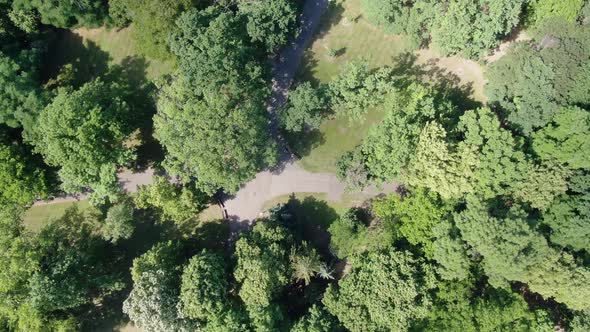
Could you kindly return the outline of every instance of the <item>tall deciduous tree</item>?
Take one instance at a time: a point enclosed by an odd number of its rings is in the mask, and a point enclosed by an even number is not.
[[[238,0],[239,11],[247,17],[247,31],[253,41],[259,42],[264,44],[267,51],[272,52],[286,44],[288,40],[295,31],[297,20],[297,9],[294,1],[290,0]]]
[[[237,191],[241,185],[253,177],[261,170],[275,163],[276,149],[267,132],[267,116],[262,104],[248,99],[238,100],[219,93],[208,93],[202,98],[195,96],[193,91],[183,79],[179,78],[161,91],[158,103],[158,112],[154,118],[155,136],[163,145],[167,151],[167,170],[187,181],[195,177],[197,187],[210,195],[221,188],[231,192]]]
[[[550,0],[535,0],[530,2],[528,8],[528,12],[526,20],[528,24],[532,25],[534,27],[538,27],[545,19],[559,17],[557,18],[562,18],[568,21],[573,22],[577,19],[583,6],[584,6],[585,0],[572,0],[568,1]]]
[[[510,194],[536,208],[546,208],[556,196],[564,193],[566,189],[565,174],[558,168],[553,168],[542,165],[536,165],[526,159],[525,154],[520,150],[510,132],[501,128],[499,118],[487,108],[467,112],[461,117],[458,128],[464,139],[457,144],[448,144],[447,133],[438,123],[431,123],[423,130],[417,150],[409,169],[408,181],[415,186],[423,186],[437,192],[444,198],[461,198],[466,194],[473,193],[480,197],[487,199],[502,195]]]
[[[533,135],[533,148],[538,155],[543,159],[548,160],[554,160],[573,169],[590,169],[590,128],[590,112],[584,110],[576,107],[561,108],[550,123],[544,128]]]
[[[184,186],[171,183],[167,178],[160,176],[155,176],[152,184],[145,186],[141,186],[135,199],[136,204],[140,208],[154,207],[162,212],[163,217],[174,221],[180,223],[196,217],[206,206],[208,198],[204,193],[195,188],[194,184],[191,183]]]
[[[133,281],[133,289],[123,304],[123,310],[137,326],[146,331],[180,331],[187,332],[197,330],[199,325],[196,321],[180,317],[177,306],[179,301],[180,279],[180,263],[182,258],[179,245],[172,242],[165,242],[156,245],[146,253],[134,260],[131,272]]]
[[[177,28],[171,36],[170,49],[177,56],[180,75],[186,76],[196,93],[206,90],[217,94],[222,90],[227,94],[239,95],[244,94],[252,99],[256,96],[262,99],[266,96],[268,89],[264,80],[265,74],[264,65],[261,61],[262,53],[252,43],[246,31],[243,17],[235,15],[216,6],[212,6],[202,11],[194,9],[188,11],[181,15],[177,21]]]
[[[34,51],[22,51],[16,58],[10,57],[0,51],[0,85],[4,87],[0,92],[0,124],[5,124],[11,127],[18,127],[25,126],[28,132],[33,126],[32,121],[44,106],[44,100],[35,71],[37,58],[38,54]]]
[[[587,268],[577,265],[574,260],[569,254],[557,251],[549,246],[546,239],[539,233],[532,229],[522,216],[526,214],[516,208],[509,211],[504,218],[495,217],[490,215],[485,204],[472,199],[465,210],[454,218],[461,232],[463,239],[473,247],[483,258],[483,266],[490,283],[496,287],[506,286],[508,282],[518,281],[527,284],[531,291],[538,293],[546,298],[552,298],[574,310],[579,310],[590,308],[590,288],[587,284],[590,280],[590,272]]]
[[[284,227],[267,222],[262,222],[256,224],[251,232],[244,234],[236,243],[236,250],[237,264],[234,275],[239,285],[239,295],[245,305],[251,320],[257,329],[270,331],[277,328],[278,324],[284,319],[284,314],[275,301],[283,287],[291,280],[291,268],[289,264],[289,254],[293,244],[291,236]]]
[[[386,32],[394,34],[405,34],[412,42],[416,47],[420,45],[430,38],[430,32],[433,20],[442,9],[436,2],[425,0],[410,1],[402,0],[362,0],[363,11],[369,21],[374,24],[384,29]]]
[[[469,58],[477,58],[498,45],[502,37],[507,36],[518,23],[526,0],[450,0],[447,4],[446,12],[442,15],[437,15],[432,30],[432,41],[435,47],[445,54],[456,54],[461,53]]]
[[[487,76],[489,82],[486,87],[486,92],[492,105],[496,104],[504,110],[508,119],[514,127],[529,135],[535,128],[544,127],[551,119],[557,110],[557,93],[554,87],[555,74],[550,65],[542,61],[532,46],[527,43],[517,43],[499,60],[490,65]]]
[[[227,278],[226,271],[227,267],[223,256],[217,253],[208,251],[204,251],[191,258],[188,264],[184,268],[182,276],[182,280],[180,294],[182,312],[188,317],[205,321],[212,320],[221,315],[223,311],[227,310],[230,304],[229,299],[229,295],[230,287]]]
[[[48,195],[49,190],[46,175],[40,164],[31,158],[28,151],[22,146],[16,143],[7,142],[0,134],[0,206],[7,206],[11,204],[15,204],[23,206],[30,204],[37,199],[44,198]]]
[[[551,227],[550,241],[555,244],[576,250],[585,250],[590,253],[590,197],[582,195],[568,196],[564,195],[557,200],[543,215],[543,222]]]
[[[39,117],[37,131],[42,138],[36,144],[36,148],[50,165],[60,167],[59,174],[65,192],[78,192],[90,187],[94,192],[94,198],[99,200],[116,195],[119,189],[117,174],[118,167],[128,164],[134,157],[134,153],[125,143],[133,129],[130,123],[130,108],[121,92],[119,84],[107,83],[99,79],[83,85],[79,90],[60,89],[53,102],[42,111]]]
[[[90,303],[95,297],[107,295],[111,292],[120,290],[125,286],[122,277],[117,271],[117,258],[112,256],[112,250],[107,242],[92,234],[93,216],[79,212],[76,208],[68,209],[62,217],[53,221],[42,229],[37,240],[39,245],[40,264],[41,268],[30,278],[30,296],[32,305],[43,312],[50,312],[77,308],[84,304]]]
[[[281,124],[287,131],[296,132],[302,132],[306,130],[311,130],[319,128],[327,109],[328,103],[326,97],[321,89],[313,88],[309,82],[305,82],[289,93],[289,97],[287,105],[281,110],[280,117]]]
[[[14,9],[31,10],[35,10],[39,12],[42,23],[55,26],[61,28],[69,28],[79,26],[92,27],[96,27],[102,24],[107,15],[107,6],[105,2],[100,0],[65,0],[55,1],[33,0],[14,0],[13,5]]]
[[[344,327],[352,331],[375,331],[380,330],[407,331],[414,322],[426,317],[431,304],[431,297],[427,293],[435,287],[435,278],[431,267],[423,261],[412,257],[409,253],[396,251],[391,249],[386,251],[368,253],[355,258],[352,262],[352,272],[339,281],[337,286],[331,285],[326,292],[323,302],[329,312],[337,317]]]
[[[276,149],[267,132],[268,120],[264,104],[268,89],[263,78],[263,66],[258,57],[259,53],[251,43],[245,31],[243,19],[229,12],[223,12],[219,7],[213,6],[203,11],[191,10],[183,14],[177,22],[179,28],[171,40],[171,49],[179,57],[179,77],[161,91],[158,106],[158,113],[155,118],[155,135],[168,151],[167,166],[169,171],[185,180],[196,178],[198,187],[210,194],[221,188],[232,192],[262,169],[274,164],[276,157]]]

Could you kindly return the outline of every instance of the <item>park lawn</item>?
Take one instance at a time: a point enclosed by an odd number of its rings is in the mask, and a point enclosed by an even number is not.
[[[207,208],[200,212],[198,217],[197,219],[202,222],[207,222],[216,221],[222,219],[223,219],[222,211],[221,210],[217,204],[210,204]]]
[[[336,162],[342,154],[353,149],[362,142],[373,125],[381,121],[385,115],[385,109],[378,107],[368,111],[364,121],[351,124],[348,118],[344,116],[336,117],[323,122],[313,142],[308,139],[300,136],[290,139],[291,147],[302,157],[299,163],[305,170],[318,173],[336,173]]]
[[[369,63],[370,67],[375,67],[394,64],[396,56],[411,51],[410,45],[403,36],[386,34],[366,21],[362,14],[362,10],[360,0],[337,0],[331,2],[329,9],[324,18],[317,38],[306,53],[303,66],[300,75],[302,79],[324,83],[328,83],[332,78],[339,73],[344,65],[352,60],[363,59]],[[330,49],[337,50],[337,55],[333,57],[328,56]]]
[[[45,79],[53,78],[59,73],[59,69],[65,64],[72,63],[78,71],[78,75],[82,81],[87,81],[106,72],[108,67],[116,64],[125,67],[134,66],[133,71],[137,71],[138,79],[145,79],[152,81],[172,72],[174,68],[173,61],[162,61],[145,58],[136,50],[132,36],[133,26],[122,29],[108,28],[104,27],[92,29],[80,28],[73,30],[61,30],[56,34],[55,39],[50,46],[45,58],[46,62],[43,75]]]
[[[121,29],[109,28],[104,28],[91,29],[81,28],[74,30],[74,33],[80,36],[86,40],[94,42],[100,49],[108,53],[112,58],[112,63],[121,64],[124,59],[128,57],[141,56],[135,47],[132,35],[133,33],[133,26]],[[173,62],[150,59],[146,59],[147,63],[146,75],[149,80],[153,80],[172,72],[173,68]]]
[[[89,209],[90,205],[87,200],[83,200],[76,202],[70,202],[37,206],[33,206],[26,211],[23,217],[23,224],[28,229],[35,232],[39,231],[49,220],[61,217],[68,208],[76,206],[81,210]]]
[[[362,15],[360,0],[339,0],[332,3],[321,27],[318,37],[307,52],[299,76],[300,80],[308,80],[318,83],[327,83],[340,72],[343,66],[347,63],[361,58],[369,63],[370,67],[375,67],[394,64],[396,56],[411,51],[404,37],[386,34],[370,24],[366,20]],[[319,130],[319,134],[315,135],[294,137],[290,139],[291,146],[301,158],[299,162],[304,169],[311,172],[321,172],[334,173],[336,169],[336,162],[341,155],[360,144],[372,126],[383,119],[385,112],[380,108],[373,108],[368,111],[364,122],[351,124],[346,117],[335,117],[324,121]],[[338,50],[338,55],[334,57],[329,57],[328,52],[330,48]]]
[[[298,77],[300,81],[310,81],[316,83],[328,83],[340,72],[346,63],[358,59],[364,59],[373,68],[386,65],[395,65],[398,56],[410,53],[415,55],[415,65],[422,65],[429,69],[434,66],[440,68],[445,75],[457,77],[461,84],[471,86],[473,100],[485,102],[483,90],[485,83],[482,66],[476,62],[457,57],[441,57],[436,51],[428,49],[415,51],[403,36],[387,34],[371,24],[362,16],[361,0],[335,0],[331,5],[317,38],[305,55]],[[336,163],[340,156],[360,144],[372,126],[381,121],[385,114],[385,110],[376,108],[368,111],[365,122],[350,125],[347,119],[337,117],[328,119],[322,124],[318,133],[291,137],[289,141],[292,148],[301,158],[299,162],[304,169],[311,172],[324,172],[335,173]],[[336,50],[338,54],[332,58],[328,54],[329,49]]]

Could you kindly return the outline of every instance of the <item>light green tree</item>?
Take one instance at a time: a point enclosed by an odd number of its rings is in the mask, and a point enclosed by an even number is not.
[[[137,206],[141,208],[155,207],[162,212],[163,218],[172,220],[178,223],[182,223],[190,219],[197,218],[198,214],[205,208],[208,198],[205,194],[196,188],[193,183],[182,186],[171,183],[166,177],[160,176],[154,176],[152,184],[140,187],[134,200]]]
[[[122,239],[129,239],[132,235],[135,228],[133,216],[134,211],[131,203],[126,201],[116,204],[109,208],[105,219],[101,229],[102,235],[104,239],[115,243]]]
[[[129,119],[131,109],[121,94],[119,86],[115,83],[107,83],[99,79],[83,85],[79,90],[60,89],[53,102],[42,111],[39,117],[37,131],[42,137],[36,144],[36,150],[42,154],[48,164],[60,168],[59,173],[63,189],[70,193],[80,192],[87,188],[92,188],[96,201],[101,201],[106,198],[115,199],[120,191],[117,176],[118,168],[127,164],[134,158],[134,151],[125,144],[132,130]]]
[[[390,249],[361,255],[352,260],[352,271],[335,285],[331,285],[326,292],[323,302],[329,312],[338,318],[345,328],[352,331],[376,331],[380,330],[407,331],[413,322],[426,317],[432,300],[428,292],[435,287],[435,279],[432,267],[422,260],[414,258],[411,254]]]
[[[284,227],[276,225],[269,221],[257,223],[251,231],[243,235],[236,243],[235,254],[237,258],[237,264],[234,275],[239,285],[239,296],[244,303],[252,323],[259,331],[271,331],[277,328],[278,324],[284,319],[284,314],[279,306],[275,302],[279,292],[291,281],[292,271],[289,262],[289,256],[294,240]]]
[[[183,272],[180,292],[181,310],[188,317],[205,321],[215,319],[216,316],[221,316],[223,311],[228,310],[229,302],[229,295],[230,287],[226,273],[227,266],[222,255],[211,251],[203,250],[202,252],[192,257],[189,262],[184,268]]]

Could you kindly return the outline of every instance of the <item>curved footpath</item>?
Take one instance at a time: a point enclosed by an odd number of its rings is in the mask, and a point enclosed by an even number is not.
[[[234,195],[224,202],[226,216],[232,221],[232,228],[250,224],[261,213],[265,203],[275,198],[293,193],[326,193],[329,200],[339,201],[344,191],[344,184],[338,181],[334,174],[307,172],[300,167],[289,151],[286,142],[280,134],[278,122],[278,110],[285,104],[293,79],[299,68],[305,51],[312,41],[315,33],[319,26],[322,16],[328,8],[329,0],[307,0],[302,13],[300,24],[300,32],[291,43],[278,54],[273,61],[273,71],[272,94],[267,107],[270,114],[270,121],[269,125],[272,136],[276,138],[280,149],[280,158],[279,165],[270,170],[259,173],[255,178],[246,184]],[[133,173],[129,171],[122,171],[119,175],[120,183],[127,192],[136,192],[139,185],[146,185],[152,182],[153,169],[149,169],[141,173]],[[34,204],[40,205],[70,202],[86,199],[87,195],[81,194],[74,196],[57,197],[49,201],[41,201]],[[383,192],[390,192],[394,190],[395,186],[386,186],[383,190],[369,189],[363,194],[374,195]]]

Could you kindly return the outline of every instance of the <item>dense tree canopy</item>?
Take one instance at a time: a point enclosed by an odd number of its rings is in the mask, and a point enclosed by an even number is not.
[[[61,28],[67,28],[79,26],[92,27],[96,27],[102,24],[107,15],[107,6],[105,2],[101,0],[65,0],[55,1],[33,0],[14,0],[13,7],[20,10],[34,10],[39,13],[42,23],[55,26]]]
[[[296,29],[297,15],[296,1],[288,0],[269,0],[263,1],[257,0],[253,1],[249,0],[238,0],[239,11],[247,17],[247,30],[248,34],[254,41],[263,43],[267,51],[272,52],[285,45]]]
[[[513,28],[517,26],[526,0],[449,0],[444,15],[437,15],[432,30],[432,44],[444,54],[448,55],[460,53],[469,58],[477,58],[486,53],[491,49],[497,46],[502,37],[509,35]]]
[[[284,319],[284,314],[281,309],[273,303],[278,296],[283,287],[287,285],[291,276],[291,266],[287,263],[293,240],[285,228],[265,222],[256,224],[252,231],[239,239],[236,243],[236,250],[237,264],[234,274],[236,281],[240,284],[239,295],[245,305],[253,324],[259,329],[270,331],[277,328],[279,322]]]
[[[357,158],[362,160],[369,177],[383,181],[397,179],[403,175],[416,147],[421,132],[427,121],[435,118],[450,111],[452,107],[448,102],[435,100],[435,92],[425,86],[417,83],[410,85],[407,89],[392,94],[385,98],[383,106],[387,111],[385,118],[379,125],[372,128],[367,137],[359,148],[360,152]],[[350,172],[354,172],[354,168],[348,170],[350,163],[342,163],[344,169],[340,170],[342,179],[348,177]]]
[[[276,156],[276,149],[267,132],[267,113],[264,105],[268,90],[264,85],[263,67],[258,57],[260,53],[252,44],[245,32],[243,19],[215,6],[202,11],[191,10],[183,14],[177,22],[179,30],[174,35],[171,41],[171,49],[179,57],[179,77],[161,90],[158,105],[158,113],[154,119],[155,135],[167,150],[167,169],[184,180],[195,178],[200,189],[211,194],[222,188],[230,192],[236,191],[239,186],[254,176],[258,171],[274,164]]]
[[[289,93],[289,97],[287,105],[281,110],[280,117],[281,124],[287,131],[294,132],[300,132],[319,128],[325,115],[327,110],[328,102],[326,97],[321,89],[313,88],[309,82],[305,82]]]
[[[262,52],[257,49],[246,32],[244,18],[214,6],[201,11],[195,9],[184,12],[177,21],[177,30],[171,35],[170,45],[171,51],[177,56],[180,73],[192,83],[192,87],[198,91],[208,91],[218,93],[222,87],[230,94],[239,97],[235,94],[245,93],[252,98],[265,96],[264,67],[260,58]]]
[[[562,18],[568,21],[573,22],[577,19],[583,6],[584,6],[585,0],[572,0],[568,1],[550,0],[532,0],[528,6],[527,23],[533,26],[539,26],[545,19],[557,17]]]
[[[590,270],[582,266],[578,266],[569,254],[559,252],[549,246],[546,239],[539,233],[534,231],[522,217],[523,213],[517,209],[510,210],[505,218],[497,218],[489,215],[485,207],[478,202],[472,201],[464,212],[456,216],[455,220],[462,233],[463,239],[483,256],[483,266],[491,284],[496,287],[501,287],[509,281],[519,281],[527,284],[529,288],[547,298],[552,297],[558,302],[566,304],[570,308],[577,310],[585,309],[590,307],[589,299],[590,289],[587,284],[590,279]]]
[[[430,30],[437,12],[441,8],[434,2],[421,0],[409,2],[404,0],[362,0],[363,10],[369,21],[384,29],[386,31],[393,34],[406,34],[415,46],[421,46],[429,37]]]
[[[551,123],[533,135],[533,148],[538,155],[543,159],[550,160],[554,160],[573,169],[590,169],[590,158],[586,157],[590,154],[590,112],[576,107],[560,109],[554,117]]]
[[[181,223],[197,216],[206,206],[208,197],[202,192],[195,188],[194,184],[188,184],[184,186],[180,186],[172,183],[166,178],[161,176],[154,176],[154,182],[147,186],[141,186],[135,199],[136,205],[140,208],[144,208],[153,207],[161,211],[164,218],[172,220],[180,224]]]
[[[123,304],[123,310],[137,326],[146,331],[192,331],[198,326],[197,322],[180,317],[177,306],[180,280],[180,248],[176,243],[168,242],[158,244],[141,256],[134,260],[132,269],[133,289]]]
[[[133,159],[134,153],[125,144],[133,128],[130,128],[130,108],[121,92],[118,83],[108,83],[99,79],[83,85],[79,90],[60,89],[53,102],[42,111],[39,117],[37,132],[43,137],[36,144],[36,148],[50,165],[60,167],[59,174],[62,181],[62,187],[66,192],[73,193],[82,191],[86,188],[91,188],[97,200],[114,197],[119,190],[117,175],[118,168],[127,164]]]
[[[182,311],[188,317],[202,320],[206,320],[219,315],[226,309],[227,311],[229,287],[226,276],[226,264],[222,256],[213,252],[204,251],[199,254],[191,258],[188,264],[184,269],[182,276],[182,281],[180,297],[182,305]]]
[[[390,33],[407,35],[417,47],[430,40],[432,45],[445,55],[461,54],[469,58],[478,58],[485,54],[498,45],[501,39],[509,34],[518,25],[526,0],[451,0],[439,1],[419,0],[415,1],[395,0],[365,0],[361,3],[369,21],[383,28]]]
[[[550,23],[543,26],[534,42],[518,42],[510,48],[507,55],[492,64],[487,72],[488,83],[486,87],[486,92],[492,105],[499,108],[513,127],[526,135],[530,135],[534,130],[545,126],[550,122],[561,106],[571,104],[586,105],[590,94],[586,84],[585,70],[590,62],[590,27],[564,22],[560,20],[552,19]]]
[[[0,246],[3,250],[2,264],[5,268],[0,275],[0,317],[7,319],[12,330],[22,330],[37,331],[57,329],[59,325],[72,327],[77,325],[74,315],[82,310],[88,310],[93,303],[101,301],[124,287],[124,280],[117,270],[118,258],[112,255],[112,247],[105,241],[96,236],[92,225],[95,223],[91,214],[84,214],[75,209],[68,209],[63,216],[50,222],[37,234],[31,234],[22,227],[18,214],[3,210],[0,226]]]
[[[328,311],[337,317],[347,329],[354,331],[369,331],[384,330],[407,331],[413,321],[427,316],[431,301],[426,292],[435,287],[434,275],[430,266],[414,258],[410,254],[393,250],[388,250],[381,252],[375,252],[360,256],[353,263],[353,271],[340,281],[337,286],[333,285],[327,290],[323,301]]]
[[[32,127],[32,123],[31,118],[38,114],[44,106],[44,104],[35,70],[38,56],[35,51],[23,51],[15,58],[10,57],[0,51],[0,85],[4,86],[0,94],[0,124],[5,124],[11,127],[27,126],[27,130]]]
[[[45,172],[39,166],[40,163],[35,161],[24,146],[15,142],[11,142],[3,138],[0,134],[0,206],[7,206],[11,204],[15,204],[23,206],[30,204],[36,200],[47,196],[49,190],[47,178]]]
[[[180,78],[161,91],[158,104],[158,113],[154,119],[155,135],[167,150],[168,168],[173,174],[178,175],[187,180],[195,177],[197,187],[211,195],[221,188],[233,192],[262,169],[275,163],[276,150],[266,132],[267,126],[266,111],[261,103],[250,100],[238,100],[216,93],[208,93],[202,98],[194,95],[194,91],[187,86],[184,80]]]
[[[514,331],[530,331],[549,332],[554,330],[553,324],[550,320],[547,313],[542,310],[532,311],[528,309],[528,305],[520,295],[501,289],[495,289],[490,287],[480,290],[483,294],[473,299],[473,280],[456,283],[442,283],[438,289],[434,309],[430,313],[425,327],[425,331],[454,331],[459,330],[468,332],[509,330]]]

